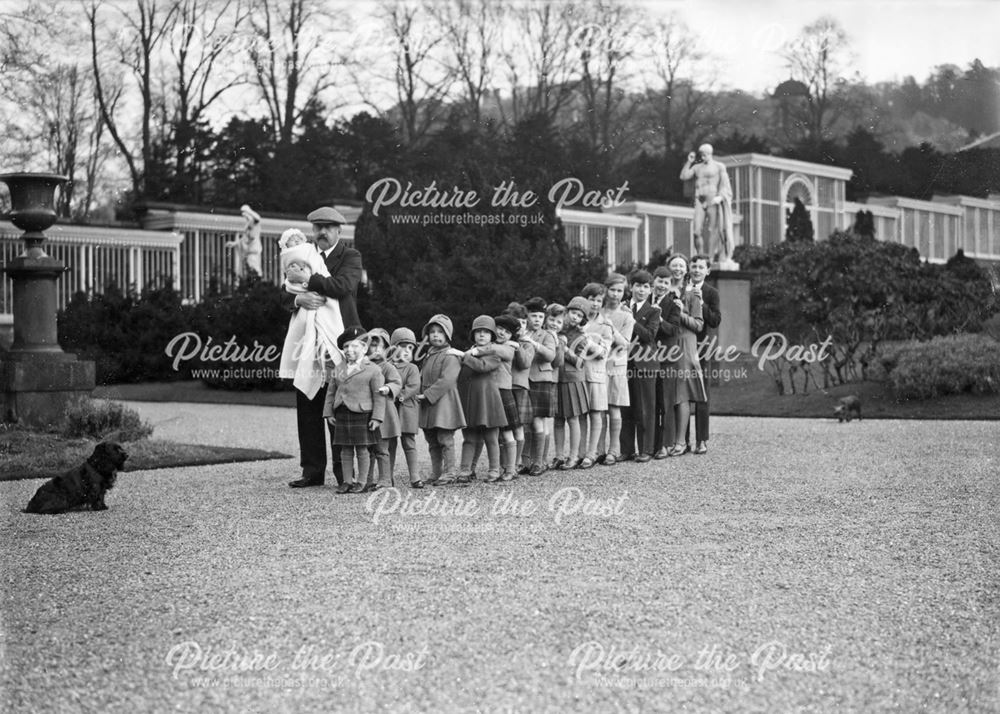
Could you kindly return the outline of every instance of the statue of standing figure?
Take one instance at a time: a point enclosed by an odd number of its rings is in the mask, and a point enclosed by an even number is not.
[[[255,274],[259,278],[262,274],[261,216],[244,203],[240,210],[245,222],[244,230],[237,238],[224,244],[228,248],[235,248],[235,274],[238,279]]]
[[[706,143],[699,147],[697,157],[694,151],[690,153],[680,175],[682,181],[694,180],[694,202],[693,233],[696,254],[706,254],[724,270],[736,270],[740,266],[732,261],[734,242],[732,204],[733,193],[725,166],[713,158],[713,147]]]

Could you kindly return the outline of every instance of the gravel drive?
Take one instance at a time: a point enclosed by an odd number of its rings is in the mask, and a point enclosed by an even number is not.
[[[298,475],[297,459],[127,473],[108,496],[109,511],[44,517],[19,513],[41,481],[1,482],[3,587],[0,707],[5,711],[243,711],[258,712],[365,711],[936,711],[1000,711],[1000,423],[716,418],[709,455],[552,474],[503,486],[484,485],[337,497],[332,488],[292,490],[285,483]],[[293,409],[131,402],[156,428],[156,438],[297,452]]]

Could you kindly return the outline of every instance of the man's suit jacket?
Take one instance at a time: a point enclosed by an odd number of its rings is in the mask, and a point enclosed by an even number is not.
[[[651,298],[647,298],[634,313],[635,323],[633,327],[633,337],[629,353],[629,362],[634,369],[654,369],[658,367],[658,360],[656,356],[657,345],[656,340],[661,320],[661,310],[659,306],[652,305]]]
[[[357,289],[362,277],[362,266],[361,255],[356,249],[348,247],[341,239],[326,257],[325,263],[330,274],[328,278],[313,273],[307,284],[308,289],[324,296],[338,300],[343,322],[346,327],[361,325],[356,304]],[[286,293],[283,302],[290,309],[296,309],[294,305],[294,296]]]
[[[661,320],[657,331],[656,340],[659,345],[665,348],[660,355],[661,361],[666,361],[666,351],[673,343],[676,336],[679,332],[679,322],[680,310],[674,303],[675,296],[672,291],[668,291],[658,301],[653,294],[649,299],[650,303],[657,306],[661,312]]]
[[[721,323],[721,319],[720,298],[717,289],[703,282],[702,287],[702,317],[704,322],[704,326],[697,336],[699,343],[707,338],[709,329],[713,329],[718,328]]]

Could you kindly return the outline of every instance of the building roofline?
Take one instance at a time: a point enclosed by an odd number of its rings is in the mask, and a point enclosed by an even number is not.
[[[57,223],[44,231],[47,241],[104,245],[138,246],[156,248],[174,248],[182,242],[184,237],[180,233],[120,227],[110,229],[106,227],[65,223]],[[24,232],[9,221],[0,220],[0,234],[6,235],[13,234],[19,237]]]
[[[691,204],[680,204],[650,201],[634,200],[636,201],[627,201],[618,206],[607,207],[602,209],[605,213],[620,214],[642,214],[678,218],[692,218],[694,210]]]
[[[611,227],[638,228],[642,223],[642,219],[636,216],[627,216],[614,213],[597,212],[560,208],[555,215],[564,223],[571,223]]]
[[[918,210],[923,210],[935,213],[939,213],[959,216],[964,215],[964,210],[959,206],[952,205],[945,203],[911,198],[898,196],[889,196],[885,197],[871,197],[866,200],[867,205],[875,205],[890,206]]]
[[[822,164],[758,153],[745,153],[725,156],[715,158],[729,167],[744,165],[757,166],[782,170],[795,171],[808,174],[847,181],[853,176],[853,169]]]
[[[1000,210],[1000,197],[996,198],[985,198],[973,197],[965,195],[935,195],[931,198],[933,202],[949,205],[975,207],[996,210]]]

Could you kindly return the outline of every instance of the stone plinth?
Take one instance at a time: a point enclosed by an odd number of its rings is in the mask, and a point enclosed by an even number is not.
[[[91,393],[95,385],[95,364],[90,361],[79,361],[74,355],[63,352],[58,342],[56,322],[56,281],[66,269],[63,263],[48,256],[31,257],[23,255],[10,261],[5,272],[13,278],[13,339],[9,351],[0,351],[0,420],[39,427],[49,427],[60,421],[69,402]]]
[[[56,315],[58,311],[56,281],[66,270],[66,266],[60,261],[49,256],[33,257],[22,255],[10,260],[4,272],[12,278],[13,288],[13,339],[11,350],[15,352],[54,353],[63,354],[58,344]]]
[[[57,424],[62,418],[69,403],[81,397],[89,396],[95,385],[95,362],[77,360],[74,354],[58,353],[47,354],[34,352],[0,352],[0,417],[3,421],[16,422],[32,426],[47,427]]]
[[[749,352],[751,347],[750,296],[752,273],[740,271],[712,270],[706,281],[718,290],[720,300],[721,322],[717,332],[717,344],[719,349],[724,351],[731,346],[744,353]]]

